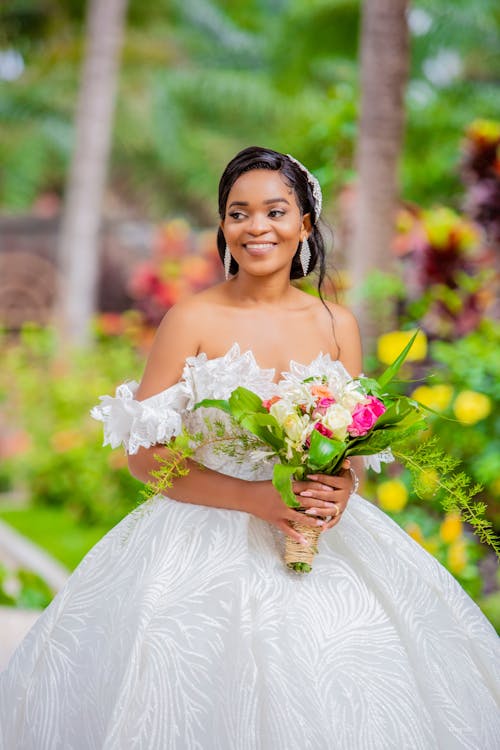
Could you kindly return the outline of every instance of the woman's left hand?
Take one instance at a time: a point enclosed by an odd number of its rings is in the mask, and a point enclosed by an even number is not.
[[[325,525],[321,528],[323,532],[333,527],[340,521],[354,488],[353,476],[349,470],[350,462],[347,458],[342,465],[342,469],[338,475],[332,476],[321,474],[308,475],[308,481],[298,481],[293,483],[294,492],[299,500],[307,515],[325,519]]]

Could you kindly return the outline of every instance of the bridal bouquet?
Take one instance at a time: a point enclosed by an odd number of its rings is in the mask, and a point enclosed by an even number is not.
[[[214,407],[225,411],[245,431],[253,434],[266,450],[258,452],[262,457],[279,459],[273,468],[273,483],[287,505],[300,510],[300,503],[293,491],[292,480],[301,480],[310,474],[319,473],[334,475],[340,472],[343,462],[348,456],[377,454],[396,446],[414,433],[427,428],[427,423],[417,402],[403,396],[390,396],[385,389],[404,361],[415,339],[416,333],[396,360],[378,380],[362,377],[341,381],[327,374],[311,376],[301,381],[283,381],[279,387],[279,393],[269,400],[263,400],[255,393],[243,387],[236,388],[227,400],[204,399],[194,407]],[[303,524],[293,524],[309,542],[305,547],[289,537],[286,538],[285,559],[288,566],[297,571],[310,572],[320,530]]]

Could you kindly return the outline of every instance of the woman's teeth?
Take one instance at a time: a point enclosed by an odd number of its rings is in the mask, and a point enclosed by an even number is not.
[[[259,252],[263,252],[269,250],[273,248],[275,243],[246,243],[244,246],[247,250]]]

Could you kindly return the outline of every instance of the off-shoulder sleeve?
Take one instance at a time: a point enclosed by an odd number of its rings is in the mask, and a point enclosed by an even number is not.
[[[147,399],[138,402],[134,397],[139,385],[135,380],[118,386],[114,397],[107,395],[100,397],[100,404],[94,407],[90,413],[93,418],[104,423],[104,445],[110,445],[114,448],[123,444],[128,454],[134,454],[142,447],[147,448],[157,444],[167,443],[171,438],[178,435],[182,428],[182,415],[189,400],[189,395],[185,383],[180,382]]]

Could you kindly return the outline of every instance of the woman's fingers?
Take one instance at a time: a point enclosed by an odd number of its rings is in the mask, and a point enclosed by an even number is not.
[[[322,526],[323,524],[322,519],[319,519],[301,512],[294,511],[293,509],[289,509],[286,517],[288,521],[293,521],[307,526],[314,527]]]
[[[331,489],[343,489],[352,486],[352,479],[350,473],[347,474],[330,476],[324,475],[311,475],[307,478],[313,481],[308,483],[308,490],[312,487],[325,486]]]
[[[305,537],[301,533],[295,529],[285,520],[278,523],[277,527],[287,536],[301,544],[307,545],[309,543]]]

